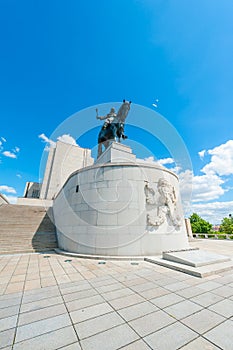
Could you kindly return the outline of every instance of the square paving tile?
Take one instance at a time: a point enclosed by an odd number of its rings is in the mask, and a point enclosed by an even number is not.
[[[0,322],[2,318],[5,318],[11,316],[17,315],[19,311],[20,305],[15,305],[13,306],[0,309]]]
[[[122,288],[117,290],[106,292],[107,293],[102,293],[102,297],[106,300],[111,300],[126,296],[134,294],[134,293],[131,289],[127,288]]]
[[[0,296],[0,301],[4,300],[13,299],[19,298],[19,300],[21,300],[23,293],[24,292],[18,292],[20,293],[5,294]]]
[[[123,308],[126,307],[139,303],[145,301],[142,297],[136,294],[133,294],[131,295],[119,298],[112,300],[109,301],[109,304],[111,304],[113,308],[117,309],[118,310]]]
[[[140,285],[148,282],[147,280],[141,277],[139,277],[133,276],[133,279],[129,278],[126,278],[124,282],[123,280],[123,284],[128,287],[134,286],[136,285]]]
[[[229,320],[227,320],[218,326],[214,328],[208,332],[204,335],[208,340],[212,342],[218,346],[222,349],[227,350],[232,350],[233,348],[233,331],[232,333],[233,327],[233,321]]]
[[[181,282],[177,282],[170,284],[168,284],[166,285],[166,289],[170,290],[168,291],[172,291],[174,292],[180,290],[182,290],[186,288],[190,287],[186,282],[180,281]]]
[[[98,294],[98,292],[94,289],[89,289],[85,290],[74,292],[67,294],[63,295],[65,302],[67,302],[75,300],[79,300],[83,298],[87,298]]]
[[[100,286],[95,288],[97,289],[99,293],[104,293],[124,288],[126,287],[122,284],[118,282],[115,282],[115,283],[105,286]]]
[[[75,328],[79,337],[79,339],[83,339],[101,332],[105,331],[121,324],[125,323],[125,322],[117,313],[113,312],[94,318],[93,318],[83,322],[75,324]]]
[[[153,312],[158,310],[158,308],[154,305],[149,302],[146,301],[144,302],[127,307],[120,310],[118,312],[126,321],[130,321],[137,318],[141,317],[145,315]]]
[[[145,291],[151,289],[153,289],[159,286],[156,285],[152,282],[147,281],[149,282],[147,282],[142,284],[134,285],[136,286],[131,286],[131,289],[136,292],[140,292]]]
[[[212,293],[213,293],[226,298],[233,296],[233,288],[225,285],[223,286],[213,290]]]
[[[86,290],[93,289],[91,285],[86,281],[80,281],[82,282],[78,282],[66,284],[60,287],[60,288],[62,295],[70,294],[71,293],[75,293]]]
[[[18,305],[21,303],[21,295],[20,297],[8,298],[9,299],[3,298],[1,295],[0,300],[0,311],[1,309],[1,308],[5,308],[9,306]]]
[[[221,284],[213,281],[209,281],[201,283],[197,286],[200,288],[206,291],[208,291],[216,289],[222,286]]]
[[[169,293],[169,294],[158,297],[150,300],[150,302],[154,304],[160,308],[164,308],[168,306],[172,305],[185,300],[185,299],[178,295],[174,293]]]
[[[164,295],[169,294],[169,291],[166,289],[161,287],[158,287],[148,290],[140,292],[139,293],[142,297],[148,300]]]
[[[2,348],[6,347],[10,345],[10,347],[13,343],[15,333],[15,329],[13,328],[11,329],[10,329],[0,332],[0,348]]]
[[[110,285],[116,283],[116,280],[108,276],[108,278],[99,278],[95,280],[94,279],[90,279],[90,282],[92,286],[97,287]]]
[[[79,342],[76,342],[70,345],[64,346],[66,347],[59,348],[59,350],[82,350],[80,344],[79,346]]]
[[[190,299],[188,298],[193,298],[193,297],[198,295],[203,294],[203,289],[193,286],[191,287],[190,287],[180,290],[176,291],[177,294],[181,296]]]
[[[205,309],[192,315],[191,315],[184,319],[182,319],[182,323],[183,323],[192,329],[200,334],[207,332],[209,330],[219,324],[226,320],[225,319],[225,318],[219,315],[214,312],[207,310],[209,309]]]
[[[211,292],[204,292],[203,294],[196,296],[192,298],[192,301],[203,306],[203,307],[207,307],[220,301],[224,298]]]
[[[33,338],[39,335],[46,333],[71,325],[71,322],[69,317],[67,314],[63,314],[58,316],[49,318],[44,320],[42,320],[18,327],[17,330],[15,342],[20,342],[29,338]]]
[[[54,305],[63,303],[63,299],[59,296],[55,297],[53,297],[36,301],[24,304],[21,305],[20,313],[21,312],[26,312],[35,310],[48,307]]]
[[[217,278],[216,277],[214,281],[222,284],[228,284],[233,283],[233,275],[231,274],[229,275],[221,276]],[[230,272],[229,270],[228,272]]]
[[[77,310],[94,305],[99,304],[105,301],[104,300],[100,295],[95,295],[87,298],[83,298],[71,301],[66,303],[67,309],[68,307],[69,312],[76,310]]]
[[[160,279],[159,277],[156,278],[155,282],[157,285],[162,287],[166,287],[166,285],[168,285],[179,282],[179,281],[173,278],[169,277],[164,277],[160,275]],[[150,281],[151,280],[153,281],[153,277],[152,280],[150,277]]]
[[[177,322],[173,324],[145,337],[144,340],[152,349],[165,350],[175,350],[186,344],[197,337],[199,335],[187,327],[178,322]]]
[[[210,306],[209,309],[210,310],[217,312],[219,314],[228,318],[233,316],[233,300],[225,299],[215,304]]]
[[[104,350],[115,350],[120,348],[126,345],[131,343],[139,338],[138,336],[128,325],[124,324],[113,328],[104,332],[98,334],[91,337],[87,338],[80,342],[83,350],[95,350],[99,349]]]
[[[219,350],[220,348],[215,346],[211,343],[205,339],[201,337],[199,337],[192,341],[188,344],[181,348],[179,349],[182,350]]]
[[[9,292],[9,294],[17,292],[22,290],[24,285],[24,282],[15,282],[13,283],[9,283],[6,289],[5,293],[8,294]]]
[[[13,350],[29,350],[31,349],[36,350],[40,350],[44,349],[49,350],[56,350],[76,342],[77,344],[77,337],[73,328],[74,327],[66,327],[61,329],[41,335],[35,337],[15,344],[13,347]],[[79,350],[79,346],[75,349]]]
[[[176,319],[178,320],[188,316],[202,309],[202,307],[190,301],[186,300],[165,308],[164,311],[165,311],[170,315]]]
[[[24,294],[22,302],[23,304],[37,301],[50,298],[53,297],[60,296],[60,293],[58,289],[49,289],[45,288],[41,290],[36,290],[38,289],[31,291],[34,293],[28,294]]]
[[[137,341],[132,343],[121,348],[121,350],[151,350],[151,349],[143,340],[139,340]]]
[[[112,307],[107,303],[102,303],[97,305],[96,305],[85,308],[84,309],[76,310],[70,313],[73,323],[77,323],[93,318],[109,313],[114,311]]]
[[[57,304],[59,305],[48,306],[48,307],[37,310],[24,313],[20,313],[18,323],[19,326],[35,322],[41,320],[49,318],[63,314],[66,314],[67,312],[66,308],[64,304]]]
[[[2,332],[2,331],[16,327],[16,326],[18,315],[13,315],[15,316],[12,316],[0,319],[0,332]]]
[[[169,325],[170,324],[175,322],[175,319],[166,314],[165,312],[161,311],[157,311],[136,319],[128,323],[140,336],[144,337],[144,336],[149,334]]]

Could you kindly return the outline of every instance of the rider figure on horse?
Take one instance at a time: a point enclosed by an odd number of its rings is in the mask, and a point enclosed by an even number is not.
[[[100,120],[105,120],[104,124],[101,129],[98,136],[98,158],[102,153],[102,145],[106,148],[108,147],[111,141],[116,141],[116,137],[117,138],[119,143],[121,138],[125,140],[127,137],[124,133],[124,127],[126,118],[130,109],[130,107],[131,101],[129,101],[123,100],[123,102],[119,109],[117,113],[116,112],[114,107],[111,108],[109,113],[105,116],[99,116],[98,113],[98,109],[96,109],[96,118]]]
[[[117,123],[118,122],[117,115],[115,111],[115,109],[113,106],[110,110],[110,112],[105,116],[98,116],[98,109],[96,109],[96,119],[103,120],[105,120],[105,122],[102,128],[105,129],[106,129],[108,125],[114,122],[115,123]]]
[[[118,117],[114,107],[113,106],[110,110],[110,112],[105,116],[99,116],[98,114],[98,110],[96,107],[96,119],[102,120],[106,120],[105,121],[103,125],[102,130],[105,130],[109,125],[110,124],[115,123],[113,124],[117,124],[121,123],[121,122]],[[123,139],[127,139],[127,136],[126,136],[123,131],[121,136]]]

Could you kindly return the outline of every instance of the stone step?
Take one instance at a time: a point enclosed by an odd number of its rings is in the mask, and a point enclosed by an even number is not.
[[[19,252],[42,251],[46,251],[49,249],[53,249],[57,247],[57,243],[55,231],[55,227],[49,216],[52,217],[51,207],[48,214],[45,208],[30,206],[21,206],[8,204],[0,206],[0,253]]]
[[[12,254],[16,255],[17,254],[28,253],[45,252],[50,253],[55,250],[52,248],[46,248],[44,249],[40,249],[39,251],[35,249],[30,249],[14,250],[6,250],[1,252],[2,255],[10,255]]]
[[[146,261],[152,263],[185,273],[194,276],[202,278],[205,277],[215,274],[216,274],[233,269],[233,261],[231,260],[214,264],[210,264],[205,266],[196,267],[185,265],[181,263],[176,262],[163,259],[160,257],[149,257],[144,259]]]
[[[54,232],[54,228],[48,227],[50,228],[44,227],[40,228],[36,227],[28,227],[16,228],[8,227],[8,228],[0,230],[0,236],[3,236],[7,234],[23,233],[27,233],[34,232],[32,233],[47,232]]]
[[[18,243],[22,244],[26,242],[33,242],[31,241],[36,242],[52,242],[56,241],[56,239],[52,237],[38,238],[28,237],[27,239],[26,237],[22,239],[16,239],[18,238],[11,240],[0,240],[0,243],[3,244],[9,244],[9,243],[11,244]]]

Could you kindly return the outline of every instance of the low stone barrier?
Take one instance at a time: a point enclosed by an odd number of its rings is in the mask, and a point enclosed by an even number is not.
[[[198,233],[193,233],[193,238],[197,238],[214,239],[222,240],[224,239],[229,240],[233,240],[233,235],[226,234],[222,233],[224,234],[214,234]]]

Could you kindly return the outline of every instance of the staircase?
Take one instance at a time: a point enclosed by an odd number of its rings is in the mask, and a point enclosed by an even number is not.
[[[57,242],[56,238],[55,227],[50,218],[52,215],[52,208],[47,211],[44,207],[19,205],[4,204],[0,206],[0,254],[4,254],[28,252],[39,252],[51,250],[57,247]]]

